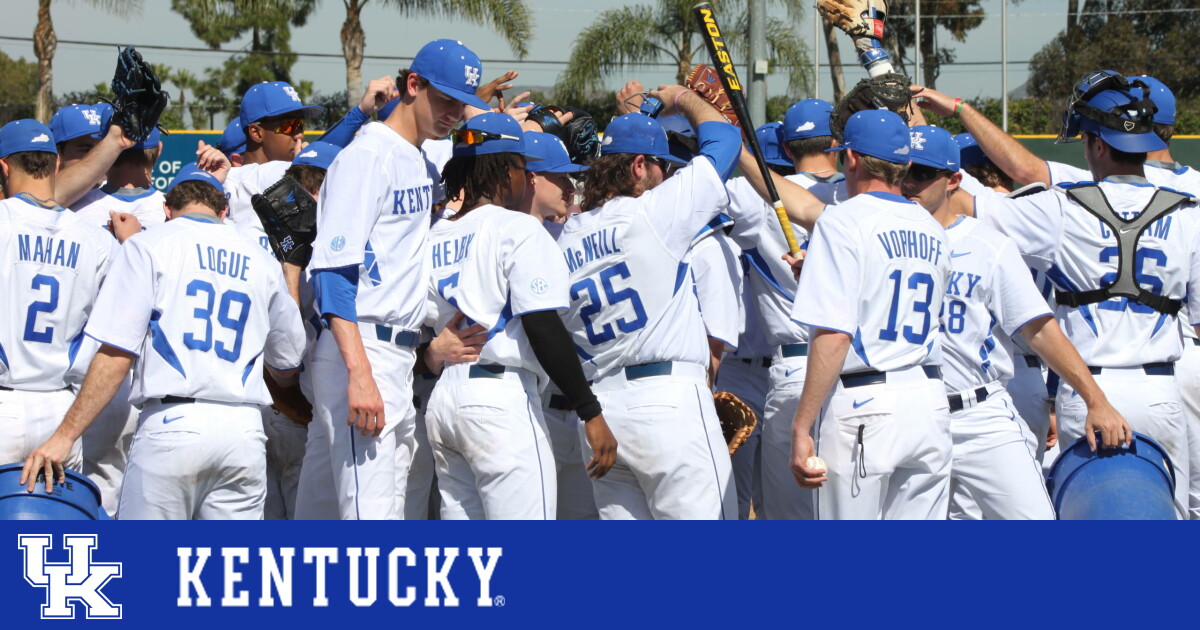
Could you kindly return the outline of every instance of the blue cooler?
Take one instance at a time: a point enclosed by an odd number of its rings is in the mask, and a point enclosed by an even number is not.
[[[1099,448],[1096,453],[1092,453],[1085,438],[1081,438],[1063,451],[1051,467],[1047,484],[1059,520],[1173,520],[1179,518],[1173,501],[1176,482],[1174,468],[1166,452],[1154,441],[1136,432],[1132,446],[1112,449]]]
[[[23,462],[0,466],[0,520],[107,520],[107,515],[101,507],[101,498],[98,488],[82,474],[71,470],[65,470],[66,482],[55,486],[52,493],[46,493],[44,480],[39,480],[33,493],[29,493],[19,482],[23,468]]]

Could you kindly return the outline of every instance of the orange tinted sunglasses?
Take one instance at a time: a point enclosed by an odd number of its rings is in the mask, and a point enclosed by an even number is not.
[[[272,124],[267,121],[261,121],[257,124],[276,133],[284,135],[293,135],[304,132],[305,124],[304,119],[296,118],[290,118],[276,121]]]
[[[503,139],[520,141],[520,138],[502,134],[472,129],[459,129],[454,132],[454,144],[462,146],[471,146],[481,144],[490,140],[499,140]]]

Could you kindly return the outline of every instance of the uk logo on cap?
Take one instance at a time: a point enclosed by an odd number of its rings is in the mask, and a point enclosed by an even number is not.
[[[101,125],[101,116],[97,111],[90,109],[87,110],[81,110],[81,113],[86,119],[90,124],[98,126]]]
[[[480,79],[481,73],[479,68],[468,65],[464,65],[464,74],[468,85],[474,87],[478,87]]]
[[[283,90],[293,101],[298,102],[302,102],[297,92],[293,87],[289,86],[284,86]]]
[[[911,146],[919,151],[924,149],[925,140],[924,136],[922,132],[911,132]]]

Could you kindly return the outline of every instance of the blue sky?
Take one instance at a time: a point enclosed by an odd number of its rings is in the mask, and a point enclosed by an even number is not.
[[[184,19],[171,11],[167,0],[145,0],[142,11],[127,20],[111,16],[83,2],[54,1],[52,14],[59,40],[73,40],[185,46],[203,46],[190,32]],[[408,19],[373,2],[363,10],[367,55],[412,55],[425,41],[443,36],[463,40],[485,59],[507,60],[514,58],[504,41],[484,27],[459,24],[452,20]],[[616,0],[563,1],[528,0],[536,15],[535,35],[529,46],[529,60],[566,61],[577,33],[603,11],[632,3]],[[1009,6],[1009,61],[1025,61],[1065,26],[1066,0],[1036,0]],[[60,42],[54,64],[56,93],[80,90],[111,79],[116,50]],[[341,1],[325,0],[306,26],[293,32],[293,48],[300,52],[340,54],[339,31],[345,14]],[[940,41],[955,48],[960,61],[995,61],[1000,59],[1000,0],[983,0],[988,19],[970,35],[968,44],[955,43],[943,32]],[[968,97],[1001,95],[1000,65],[944,67],[938,87]],[[301,58],[293,70],[297,78],[313,81],[318,92],[334,92],[345,88],[344,62],[339,58]],[[219,65],[226,55],[219,53],[146,50],[144,55],[151,61],[199,73],[206,67]],[[8,0],[0,36],[30,37],[37,19],[35,0]],[[484,74],[491,77],[511,67],[523,73],[517,84],[551,86],[562,66],[513,63],[485,63]],[[608,83],[615,88],[628,78],[636,78],[649,85],[672,80],[673,70],[655,67],[630,70],[627,77],[613,77]],[[396,73],[398,61],[366,60],[363,70],[366,79]],[[0,49],[9,55],[34,59],[31,42],[0,40]],[[1025,64],[1009,64],[1010,91],[1023,83],[1028,75]],[[796,25],[803,38],[812,37],[813,24],[810,16]],[[784,89],[784,79],[776,77],[768,83],[771,93]],[[828,97],[831,91],[829,80],[822,72],[821,96]],[[847,68],[849,82],[866,75],[859,68]],[[844,59],[853,60],[848,40],[842,46]]]

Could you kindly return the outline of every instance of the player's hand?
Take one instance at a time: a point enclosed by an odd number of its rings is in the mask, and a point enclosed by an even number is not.
[[[400,96],[394,78],[390,76],[386,76],[370,81],[358,106],[361,111],[368,116],[375,114],[383,105]]]
[[[488,102],[499,93],[512,88],[514,84],[510,83],[520,75],[516,70],[509,70],[503,74],[489,82],[478,87],[476,91],[476,96],[485,102]]]
[[[644,99],[640,94],[646,91],[643,85],[640,81],[635,80],[626,83],[624,87],[616,93],[615,97],[619,114],[623,114],[636,113]]]
[[[1049,428],[1046,440],[1046,448],[1049,449],[1055,446],[1058,442],[1057,423],[1055,411],[1051,410],[1049,414]]]
[[[458,311],[443,329],[431,342],[425,353],[426,364],[433,373],[439,374],[445,364],[468,363],[478,360],[481,350],[488,337],[488,330],[480,324],[459,328],[465,319],[465,315]]]
[[[690,89],[680,85],[660,85],[657,89],[649,91],[649,95],[662,101],[664,108],[660,114],[660,118],[681,113],[676,107],[677,98],[684,92],[691,92]]]
[[[142,226],[136,217],[132,214],[109,211],[110,220],[108,226],[109,229],[117,239],[119,243],[123,243],[132,236],[142,231]]]
[[[36,482],[39,472],[44,472],[46,493],[52,493],[55,480],[59,483],[65,483],[65,474],[63,463],[70,452],[73,441],[55,432],[49,439],[31,452],[25,461],[19,482],[31,493],[35,490]]]
[[[115,143],[119,146],[122,151],[131,148],[136,144],[125,133],[122,127],[116,124],[111,124],[105,136],[104,141]]]
[[[1129,447],[1133,440],[1133,433],[1132,429],[1123,416],[1112,407],[1107,401],[1103,399],[1100,403],[1089,406],[1085,426],[1085,435],[1092,451],[1096,451],[1098,446],[1096,432],[1100,431],[1101,437],[1099,445],[1107,449],[1115,448],[1122,444]]]
[[[813,439],[808,433],[801,436],[793,436],[792,459],[791,466],[794,477],[801,487],[812,489],[819,488],[823,482],[828,481],[827,470],[807,467],[808,459],[814,456],[815,451]]]
[[[385,424],[384,402],[371,373],[367,371],[350,371],[348,382],[348,402],[349,410],[348,425],[357,428],[362,435],[369,437],[377,437],[381,434]]]
[[[914,96],[914,100],[920,108],[928,110],[940,116],[949,116],[953,114],[955,106],[956,99],[933,89],[913,84],[910,88]]]
[[[586,439],[593,452],[591,460],[587,465],[587,471],[590,478],[595,479],[602,478],[615,465],[618,445],[602,414],[586,421],[584,425]]]
[[[792,268],[794,279],[798,281],[802,268],[804,259],[806,254],[804,250],[800,250],[798,257],[791,256],[790,252],[782,255],[781,258],[789,264]]]
[[[527,104],[520,106],[516,105],[523,102],[529,97],[530,93],[527,91],[517,95],[511,102],[506,104],[505,99],[502,94],[499,97],[499,111],[512,117],[519,123],[523,123],[528,117],[529,112],[536,106],[532,104]]]
[[[196,157],[197,166],[201,169],[215,176],[223,185],[232,165],[229,159],[215,146],[209,145],[203,141],[199,141],[197,146]]]

